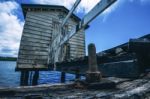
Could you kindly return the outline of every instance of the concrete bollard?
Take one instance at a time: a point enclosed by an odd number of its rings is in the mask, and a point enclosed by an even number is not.
[[[102,78],[101,75],[101,74],[98,70],[97,63],[96,50],[95,45],[91,43],[91,44],[88,45],[88,59],[89,69],[86,74],[86,81],[90,83],[99,82],[100,82],[101,78]]]

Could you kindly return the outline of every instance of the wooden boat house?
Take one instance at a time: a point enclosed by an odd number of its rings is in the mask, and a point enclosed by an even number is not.
[[[76,25],[78,25],[80,20],[80,18],[73,14],[71,16],[65,25],[63,30],[62,31],[61,26],[62,22],[69,12],[70,11],[63,6],[49,5],[44,5],[26,4],[22,4],[22,8],[24,17],[25,18],[25,22],[22,35],[19,52],[18,57],[16,70],[47,70],[49,69],[48,64],[54,62],[52,61],[59,62],[69,59],[72,59],[85,56],[85,35],[84,30],[80,31],[77,33],[62,46],[60,46],[60,50],[59,53],[56,53],[57,48],[55,48],[59,43],[64,36],[69,33],[76,30]],[[55,40],[55,38],[60,34],[61,38]],[[55,56],[54,57],[54,52],[57,55]],[[51,43],[54,42],[53,44]]]

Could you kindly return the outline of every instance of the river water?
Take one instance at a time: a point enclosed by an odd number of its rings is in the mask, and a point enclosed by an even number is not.
[[[0,87],[10,87],[19,86],[20,78],[20,72],[15,72],[16,62],[14,61],[0,61]],[[56,83],[60,83],[60,78],[61,72],[55,71],[44,71],[40,72],[38,83],[41,84],[45,84],[49,83],[51,84]],[[68,82],[72,80],[74,80],[75,76],[76,75],[70,74],[66,74],[66,82]]]

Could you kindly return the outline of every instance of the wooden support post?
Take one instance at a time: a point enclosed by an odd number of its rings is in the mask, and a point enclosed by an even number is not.
[[[76,68],[75,73],[75,79],[80,79],[80,73],[79,75],[80,71],[79,68]]]
[[[25,71],[24,84],[26,86],[28,86],[29,72],[30,71]]]
[[[89,70],[87,72],[86,77],[86,81],[90,83],[97,82],[99,82],[101,79],[101,74],[98,70],[97,64],[96,49],[94,44],[89,44],[88,49],[88,56]]]
[[[29,71],[21,71],[20,84],[20,86],[27,86],[28,84],[29,75]]]
[[[33,72],[32,70],[29,74],[29,85],[33,85],[32,84]]]
[[[61,73],[61,83],[64,83],[66,78],[66,74],[63,70]]]
[[[24,73],[25,72],[21,71],[20,80],[20,86],[23,86],[24,84]]]
[[[39,71],[35,71],[33,77],[32,81],[32,85],[37,85],[38,83],[39,75]]]

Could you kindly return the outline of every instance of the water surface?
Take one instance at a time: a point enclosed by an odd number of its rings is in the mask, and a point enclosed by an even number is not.
[[[16,62],[17,61],[0,61],[0,87],[10,87],[19,86],[20,80],[20,72],[15,72]],[[60,78],[61,72],[55,71],[42,71],[41,73],[40,71],[39,79],[39,81],[38,79],[39,84],[45,84],[49,83],[51,84],[56,83],[60,83]],[[66,74],[66,80],[67,82],[73,80],[74,80],[75,76],[76,75],[70,74]]]

